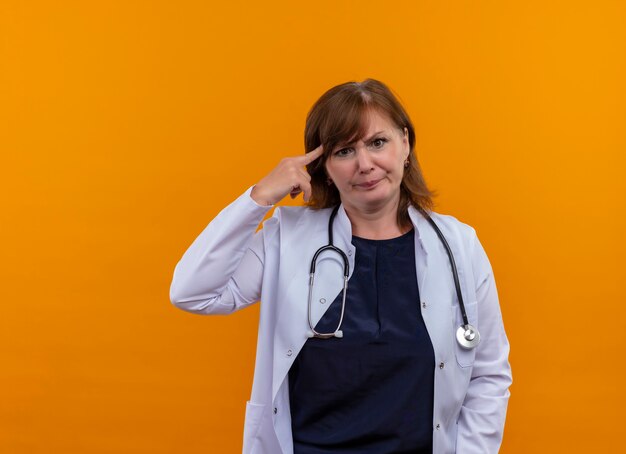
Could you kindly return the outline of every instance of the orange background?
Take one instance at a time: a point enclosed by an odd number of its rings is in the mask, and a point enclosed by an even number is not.
[[[624,339],[626,315],[623,286],[625,245],[626,5],[620,1],[552,1],[262,2],[142,1],[66,2],[4,0],[0,5],[1,268],[3,309],[0,323],[0,453],[239,453],[245,402],[250,396],[259,306],[225,317],[197,317],[171,307],[168,294],[173,268],[187,247],[219,210],[267,173],[282,156],[302,153],[304,118],[312,103],[327,89],[341,82],[372,77],[386,82],[402,99],[416,126],[418,155],[429,184],[440,193],[436,208],[475,227],[495,269],[503,314],[510,341],[514,379],[502,453],[613,452],[621,445],[625,392]]]

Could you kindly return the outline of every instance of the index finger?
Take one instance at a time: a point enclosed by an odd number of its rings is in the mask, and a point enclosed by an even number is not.
[[[318,158],[323,154],[323,145],[320,145],[315,149],[305,154],[304,158],[303,156],[303,161],[305,165],[306,165],[312,162]]]

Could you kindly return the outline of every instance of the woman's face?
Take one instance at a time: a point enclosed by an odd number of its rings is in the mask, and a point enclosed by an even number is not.
[[[371,212],[385,207],[389,204],[398,203],[400,192],[400,186],[404,171],[404,163],[408,156],[410,150],[408,132],[406,128],[402,131],[388,118],[375,110],[369,110],[365,119],[367,125],[364,137],[354,143],[338,145],[326,160],[326,170],[329,177],[338,189],[342,203],[347,207],[365,212]]]

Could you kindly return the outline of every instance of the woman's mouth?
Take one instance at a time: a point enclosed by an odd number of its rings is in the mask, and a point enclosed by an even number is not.
[[[359,188],[366,189],[370,189],[376,186],[381,180],[382,179],[378,179],[376,180],[372,180],[357,184],[355,186]]]

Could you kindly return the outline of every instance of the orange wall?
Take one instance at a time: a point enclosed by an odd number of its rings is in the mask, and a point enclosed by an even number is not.
[[[3,309],[0,324],[0,453],[239,453],[244,409],[252,381],[258,306],[229,317],[197,317],[172,308],[167,297],[173,268],[188,245],[221,208],[268,172],[282,156],[302,153],[304,117],[320,93],[338,83],[372,77],[385,81],[401,96],[417,127],[418,154],[430,185],[439,191],[438,209],[474,226],[493,263],[511,347],[514,377],[503,453],[613,452],[623,427],[625,369],[623,337],[626,313],[623,289],[625,242],[626,7],[623,1],[527,1],[375,2],[265,2],[143,1],[65,2],[4,0],[0,5],[1,272]]]

